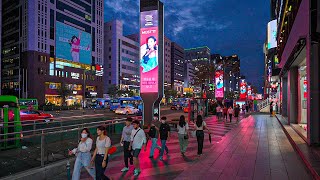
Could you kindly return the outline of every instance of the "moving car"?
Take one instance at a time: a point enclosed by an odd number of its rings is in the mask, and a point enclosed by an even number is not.
[[[115,113],[117,114],[130,115],[137,114],[139,111],[140,110],[131,106],[127,106],[125,107],[120,107],[116,109]]]
[[[20,117],[21,121],[32,120],[39,120],[39,121],[43,120],[44,122],[48,122],[52,120],[53,116],[53,115],[45,113],[35,110],[21,110],[20,113]]]
[[[182,107],[181,106],[177,104],[178,105],[172,105],[170,109],[173,110],[182,110]]]

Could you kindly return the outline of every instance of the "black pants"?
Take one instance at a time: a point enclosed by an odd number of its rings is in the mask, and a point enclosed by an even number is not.
[[[106,176],[105,175],[104,173],[106,169],[106,167],[104,168],[103,169],[102,164],[104,156],[102,155],[97,154],[95,160],[96,177],[96,180],[108,180],[110,179]],[[106,163],[107,165],[108,163],[108,158],[107,156]]]
[[[128,162],[129,158],[130,160],[130,164],[133,164],[133,157],[131,151],[129,151],[130,142],[124,141],[123,150],[124,154],[124,158],[125,166],[128,168],[129,167]]]
[[[224,113],[224,119],[228,120],[227,119],[227,115],[228,114]]]
[[[232,114],[229,114],[229,117],[231,123],[232,121]]]
[[[196,134],[198,145],[198,153],[197,153],[198,155],[202,154],[204,139],[204,131],[202,130],[198,130],[197,129]]]

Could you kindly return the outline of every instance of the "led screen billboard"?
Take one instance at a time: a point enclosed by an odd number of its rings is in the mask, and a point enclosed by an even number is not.
[[[151,11],[147,11],[141,12],[140,17],[140,93],[158,93],[158,72],[159,68],[158,57],[158,10],[153,10]]]
[[[251,86],[248,86],[247,89],[248,99],[252,99],[252,90]]]
[[[91,59],[91,49],[92,39],[91,34],[85,32],[65,24],[60,22],[56,22],[56,57],[59,58],[85,64],[91,64],[92,60]]]
[[[215,97],[218,98],[223,98],[224,96],[224,81],[223,74],[224,76],[223,70],[217,70],[215,73],[215,86],[216,84],[215,93]]]
[[[243,80],[241,80],[240,87],[240,99],[246,99],[247,93],[247,86],[246,88],[247,85],[245,81]]]
[[[272,20],[274,21],[270,21],[268,24],[268,49],[274,48],[277,47],[277,20]]]

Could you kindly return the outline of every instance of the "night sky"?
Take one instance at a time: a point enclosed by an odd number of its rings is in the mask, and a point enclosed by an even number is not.
[[[266,32],[267,24],[270,19],[270,0],[247,0],[243,1],[235,0],[162,0],[165,6],[165,36],[181,45],[185,48],[189,48],[201,46],[207,46],[211,49],[211,53],[220,54],[223,56],[227,56],[235,54],[239,55],[241,62],[241,74],[246,76],[246,79],[258,88],[262,93],[264,61],[263,52],[263,44],[266,38]],[[116,19],[123,21],[124,25],[124,35],[138,33],[139,26],[139,0],[105,0],[105,21]]]

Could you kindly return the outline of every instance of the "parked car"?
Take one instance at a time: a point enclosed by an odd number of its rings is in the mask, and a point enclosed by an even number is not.
[[[121,107],[117,108],[115,112],[116,114],[129,115],[138,114],[139,111],[140,110],[131,106],[127,106],[125,107]]]
[[[43,120],[44,122],[48,122],[52,120],[53,116],[54,115],[45,113],[35,110],[21,110],[20,113],[20,117],[21,121],[32,120]]]
[[[172,105],[170,109],[173,110],[182,110],[182,106],[181,106],[177,104],[178,105]]]

